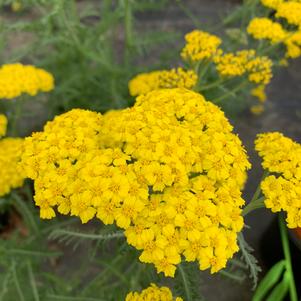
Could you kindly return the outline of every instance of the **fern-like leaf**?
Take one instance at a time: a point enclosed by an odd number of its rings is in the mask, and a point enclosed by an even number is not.
[[[258,261],[252,253],[254,252],[254,249],[246,242],[242,233],[241,232],[238,236],[238,242],[242,256],[243,261],[244,260],[248,267],[250,272],[250,277],[253,281],[253,291],[256,287],[258,282],[258,275],[262,270],[260,266],[258,265]]]
[[[61,243],[68,245],[73,244],[75,249],[85,240],[87,239],[92,240],[96,240],[100,242],[106,242],[112,240],[120,239],[124,238],[124,234],[123,231],[117,231],[109,233],[102,234],[92,233],[84,233],[79,231],[71,230],[59,229],[55,229],[49,234],[48,238],[52,240],[56,240]]]

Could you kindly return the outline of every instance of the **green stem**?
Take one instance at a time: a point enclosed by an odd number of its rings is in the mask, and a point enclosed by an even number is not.
[[[125,47],[126,45],[125,52],[125,63],[127,67],[129,65],[131,48],[132,48],[133,44],[133,28],[132,9],[130,1],[132,0],[125,0],[125,15],[124,19],[125,25],[124,23],[125,29]]]
[[[248,84],[248,80],[244,80],[246,81],[243,81],[233,89],[229,90],[228,91],[228,92],[224,94],[217,98],[213,99],[212,100],[213,103],[217,103],[227,98],[232,95],[236,92],[240,90],[246,85]]]
[[[198,77],[198,84],[201,84],[201,81],[203,77],[206,73],[207,72],[211,62],[208,60],[206,61],[205,61],[203,65],[200,66],[198,72],[199,70]]]
[[[36,301],[40,301],[39,295],[35,279],[33,273],[32,267],[30,262],[28,261],[27,260],[27,265],[28,273],[32,290],[34,296],[34,300]]]
[[[290,251],[289,244],[288,236],[286,226],[284,221],[283,216],[279,215],[279,224],[281,237],[282,245],[286,263],[286,269],[290,276],[289,291],[290,289],[290,300],[293,301],[298,301],[297,293],[295,284],[293,271],[292,268]]]
[[[178,269],[182,279],[183,283],[186,296],[186,301],[192,301],[192,298],[188,282],[187,276],[185,271],[182,265],[180,265],[182,264],[178,265]]]
[[[261,191],[261,182],[269,175],[269,171],[268,170],[264,170],[263,174],[258,185],[256,190],[251,200],[251,202],[258,199],[260,195]]]
[[[9,289],[8,287],[9,287],[10,278],[12,277],[14,265],[14,262],[12,262],[8,271],[7,271],[5,276],[2,282],[0,296],[0,301],[4,301],[4,298]]]
[[[25,301],[25,297],[24,296],[21,288],[20,285],[17,275],[15,264],[17,263],[13,262],[13,270],[12,268],[13,275],[13,279],[15,283],[16,289],[19,296],[19,298],[21,301]]]
[[[268,170],[264,170],[263,174],[260,181],[252,198],[248,205],[244,208],[243,213],[243,215],[247,215],[250,212],[256,209],[264,207],[264,202],[263,204],[264,198],[264,197],[259,198],[261,191],[261,182],[267,177],[269,173]]]
[[[22,111],[22,104],[23,98],[22,96],[18,98],[20,99],[16,99],[14,103],[14,107],[15,106],[13,115],[12,122],[11,130],[12,136],[16,136],[18,133],[18,121],[21,115]]]
[[[228,80],[226,78],[226,80],[223,78],[221,78],[217,80],[212,83],[205,85],[200,87],[199,92],[204,92],[202,91],[208,90],[214,88],[224,82]]]
[[[264,200],[266,198],[262,197],[254,201],[251,201],[243,210],[242,215],[245,216],[251,212],[255,210],[260,208],[264,208],[265,207]]]

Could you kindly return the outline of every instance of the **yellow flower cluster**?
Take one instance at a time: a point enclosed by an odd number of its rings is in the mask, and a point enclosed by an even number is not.
[[[216,36],[203,31],[195,30],[185,35],[186,44],[184,48],[182,49],[181,56],[184,60],[194,62],[200,61],[206,59],[210,59],[222,51],[218,48],[222,42],[220,38]]]
[[[35,202],[41,209],[41,216],[46,219],[55,216],[54,207],[61,213],[79,216],[84,223],[96,216],[106,224],[115,223],[124,230],[128,243],[142,251],[139,259],[143,262],[155,264],[158,272],[164,272],[166,276],[172,276],[183,255],[187,261],[199,260],[201,270],[211,268],[211,272],[215,272],[225,267],[227,261],[238,249],[236,239],[243,226],[241,207],[245,202],[241,197],[241,190],[246,179],[246,169],[250,167],[245,151],[238,137],[232,133],[232,128],[222,111],[210,102],[206,102],[201,95],[185,89],[162,89],[139,96],[134,107],[120,111],[113,111],[101,116],[95,113],[79,110],[74,110],[58,117],[46,125],[44,131],[26,139],[22,160],[27,176],[35,180]]]
[[[301,1],[266,0],[261,0],[262,4],[274,10],[273,14],[278,18],[283,19],[278,22],[272,20],[268,18],[255,18],[248,24],[247,32],[251,35],[256,39],[261,40],[263,39],[268,40],[272,43],[283,43],[287,50],[285,56],[288,58],[296,58],[301,56]],[[287,24],[282,20],[286,20]]]
[[[140,293],[136,292],[130,292],[126,297],[125,301],[182,301],[184,300],[180,297],[173,298],[172,293],[168,287],[164,287],[158,288],[155,284],[151,284],[151,286],[145,289]]]
[[[280,23],[274,22],[268,18],[256,18],[252,19],[247,28],[247,32],[255,38],[261,40],[261,39],[265,39],[269,40],[273,43],[277,43],[282,42],[286,39],[287,35],[287,34],[286,30],[282,27]]]
[[[195,85],[197,81],[197,74],[192,70],[185,71],[181,67],[176,69],[155,71],[147,73],[143,73],[138,75],[132,79],[129,83],[129,89],[130,95],[135,96],[141,95],[157,89],[170,88],[183,88],[192,89]]]
[[[252,82],[259,84],[267,85],[270,81],[272,77],[272,61],[268,57],[262,56],[256,56],[255,50],[243,50],[235,53],[229,53],[215,57],[214,61],[216,65],[216,68],[220,75],[232,77],[233,76],[241,76],[248,73],[248,79]]]
[[[18,170],[18,166],[21,156],[21,152],[23,141],[23,139],[19,138],[5,138],[0,141],[0,197],[10,192],[11,189],[21,187],[25,178],[23,172],[20,170]]]
[[[0,115],[0,137],[3,136],[7,135],[6,134],[7,126],[7,119],[5,115],[1,114]]]
[[[277,6],[276,13],[276,17],[280,18],[284,18],[290,24],[298,26],[301,26],[301,3],[297,1],[288,1],[290,2],[285,2],[281,3]]]
[[[261,2],[264,6],[275,9],[284,1],[282,0],[261,0]]]
[[[265,178],[261,184],[261,188],[265,198],[265,205],[272,210],[272,212],[286,211],[287,215],[287,224],[289,228],[294,228],[301,227],[301,145],[284,136],[280,133],[276,132],[272,133],[259,134],[255,142],[256,148],[263,160],[263,167],[276,175],[271,175]]]
[[[90,179],[85,173],[95,174],[97,171],[87,169],[83,171],[83,168],[93,157],[99,149],[99,136],[101,132],[101,115],[93,112],[78,109],[74,109],[62,115],[56,117],[53,122],[48,122],[44,128],[43,132],[34,133],[32,136],[25,139],[21,165],[25,172],[27,177],[35,180],[35,194],[34,198],[36,205],[40,207],[40,217],[48,219],[54,217],[55,213],[52,207],[57,207],[58,211],[63,214],[72,214],[80,217],[84,223],[94,217],[96,211],[90,203],[92,202],[92,196],[97,200],[97,190],[101,188],[101,183],[94,182],[86,183],[85,178]],[[107,154],[108,158],[111,154]]]
[[[46,71],[35,67],[30,65],[23,65],[19,63],[14,64],[9,64],[3,65],[0,69],[0,99],[12,99],[17,97],[24,93],[34,96],[39,92],[48,92],[54,88],[54,79],[52,75]]]
[[[287,51],[286,56],[290,58],[297,58],[301,56],[301,29],[293,33],[290,33],[288,37],[285,42],[286,48],[287,46]]]
[[[265,85],[269,84],[273,75],[272,72],[272,66],[273,64],[271,60],[266,56],[255,56],[255,51],[254,53],[254,58],[249,61],[246,66],[246,69],[249,75],[248,76],[249,81],[257,84],[261,84]]]

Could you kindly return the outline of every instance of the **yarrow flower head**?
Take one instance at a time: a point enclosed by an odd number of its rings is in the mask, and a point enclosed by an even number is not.
[[[26,139],[24,153],[22,159],[27,175],[35,180],[36,204],[41,207],[41,216],[50,218],[55,215],[55,206],[60,213],[79,216],[84,223],[96,215],[105,224],[115,223],[124,230],[127,242],[142,252],[139,258],[142,262],[154,264],[158,272],[164,272],[166,276],[173,276],[182,256],[188,261],[199,260],[201,270],[210,268],[213,273],[225,267],[227,261],[238,249],[236,238],[243,225],[241,210],[244,201],[241,197],[241,190],[246,179],[246,171],[250,166],[244,149],[238,137],[232,133],[232,128],[222,111],[210,102],[206,102],[200,94],[184,89],[162,89],[138,97],[134,106],[128,109],[110,112],[102,116],[92,112],[72,111],[58,117],[47,125],[43,132]],[[87,144],[87,136],[91,141]]]
[[[0,137],[3,136],[7,135],[6,134],[7,126],[7,119],[5,115],[1,114],[0,115]]]
[[[219,47],[222,42],[220,38],[216,36],[203,31],[197,30],[193,30],[193,31],[185,35],[186,44],[184,48],[182,49],[181,56],[184,60],[193,62],[197,62],[206,59],[210,59],[222,51]]]
[[[195,85],[197,81],[197,74],[192,70],[188,70],[186,71],[179,67],[179,68],[168,70],[153,71],[148,73],[143,73],[138,75],[132,79],[129,83],[129,91],[132,96],[136,96],[150,92],[157,89],[168,88],[183,88],[192,89]]]
[[[255,50],[242,50],[235,53],[228,53],[223,55],[219,55],[214,58],[217,70],[221,76],[230,77],[243,76],[241,75],[248,74],[249,81],[259,84],[267,85],[270,81],[272,77],[272,61],[268,57],[264,56],[256,56]]]
[[[246,66],[246,69],[248,73],[248,77],[249,81],[258,84],[268,85],[270,82],[273,75],[272,70],[273,62],[266,56],[256,56],[254,51],[254,58],[249,61]]]
[[[143,290],[142,291],[141,293],[137,292],[130,292],[126,297],[125,301],[182,301],[184,300],[180,297],[173,298],[172,293],[168,287],[158,287],[154,284],[151,284],[151,286]]]
[[[273,9],[277,9],[278,6],[282,3],[283,3],[284,0],[261,0],[261,3],[265,6]]]
[[[281,18],[283,18],[290,24],[298,26],[301,26],[301,2],[295,1],[291,1],[287,2],[284,2],[279,4],[277,7],[276,17]]]
[[[23,171],[18,169],[18,165],[21,158],[21,152],[23,141],[23,139],[19,138],[5,138],[0,141],[0,197],[10,192],[12,188],[17,188],[22,186],[25,177]]]
[[[274,173],[265,178],[261,184],[261,188],[265,198],[265,206],[275,212],[285,211],[287,214],[287,224],[289,228],[294,228],[301,227],[301,145],[284,136],[281,133],[276,132],[272,133],[259,134],[255,142],[256,149],[263,160],[262,166],[271,173]]]
[[[52,75],[46,71],[35,67],[30,65],[23,65],[19,63],[14,64],[7,64],[0,67],[0,99],[12,99],[18,97],[24,93],[34,96],[40,92],[47,92],[51,91],[54,87],[54,79]]]
[[[253,19],[252,19],[248,26],[247,31],[250,35],[251,35],[256,39],[260,40],[265,39],[270,41],[273,43],[277,43],[282,42],[286,39],[287,35],[287,33],[280,23],[274,22],[268,18],[255,18]]]

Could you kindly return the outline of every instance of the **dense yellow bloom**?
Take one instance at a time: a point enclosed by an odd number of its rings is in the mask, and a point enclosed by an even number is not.
[[[249,61],[246,66],[246,69],[248,73],[248,77],[249,81],[257,84],[261,84],[265,85],[269,84],[273,75],[272,72],[272,68],[273,64],[271,60],[268,57],[264,56],[254,56],[254,58]]]
[[[0,140],[0,197],[10,192],[11,189],[21,187],[25,178],[24,174],[22,170],[18,170],[18,164],[21,158],[21,152],[23,141],[23,139],[19,138],[7,138]]]
[[[135,292],[130,292],[126,297],[125,301],[182,301],[184,300],[180,297],[173,298],[172,293],[168,287],[164,287],[158,288],[155,284],[151,284],[151,286],[146,289],[142,290],[142,292],[141,293]]]
[[[246,72],[246,65],[249,60],[250,54],[251,53],[247,50],[242,50],[244,51],[239,51],[236,53],[228,53],[223,55],[217,56],[213,59],[216,64],[216,68],[219,73],[223,76],[241,76],[245,74]]]
[[[1,114],[0,115],[0,137],[3,136],[7,135],[6,134],[7,126],[7,119],[5,115]]]
[[[27,177],[35,180],[35,202],[40,208],[40,214],[42,218],[51,218],[55,216],[53,207],[57,206],[59,212],[63,214],[67,214],[78,215],[84,223],[95,215],[95,209],[91,207],[87,194],[94,190],[87,189],[95,183],[87,183],[80,178],[85,174],[82,170],[86,160],[88,163],[94,150],[97,151],[99,147],[99,140],[98,136],[101,128],[101,118],[100,114],[83,110],[75,109],[57,117],[52,122],[48,122],[44,128],[44,132],[34,133],[32,136],[25,139],[22,157],[22,165]],[[88,169],[84,172],[95,174]]]
[[[197,74],[192,70],[185,71],[181,67],[176,69],[155,71],[148,73],[143,73],[138,75],[132,79],[129,83],[129,91],[132,96],[136,96],[147,93],[154,90],[158,89],[167,88],[185,88],[190,89],[194,87],[197,81]]]
[[[39,92],[48,92],[54,88],[54,79],[52,75],[46,71],[35,67],[30,65],[23,65],[19,63],[14,64],[9,64],[3,65],[0,69],[0,99],[10,99],[15,98],[19,96],[24,93],[34,96]]]
[[[271,209],[273,212],[286,211],[287,215],[287,219],[286,220],[289,228],[294,228],[301,227],[301,145],[284,136],[281,133],[276,132],[272,133],[260,134],[255,142],[256,148],[263,160],[263,167],[276,175],[271,175],[265,178],[261,184],[261,188],[265,198],[265,203],[266,207]]]
[[[219,47],[222,42],[220,38],[216,36],[203,31],[195,30],[185,35],[186,44],[181,53],[181,57],[185,60],[195,62],[211,58],[221,51]]]
[[[287,35],[286,31],[283,28],[280,23],[274,22],[271,20],[267,18],[255,18],[250,21],[250,22],[247,28],[247,32],[255,38],[261,40],[261,39],[265,39],[269,40],[273,43],[277,43],[282,42],[284,41]]]
[[[301,26],[301,3],[297,1],[291,1],[287,2],[284,2],[278,5],[276,15],[276,17],[285,18],[288,23],[291,24],[299,26]]]
[[[277,9],[278,6],[282,3],[283,3],[283,0],[261,0],[261,3],[265,6],[273,9]]]
[[[254,82],[258,84],[263,84],[265,85],[269,83],[272,77],[272,61],[268,57],[264,56],[256,56],[255,50],[244,50],[234,53],[228,53],[223,55],[217,56],[214,59],[216,66],[217,71],[223,76],[230,76],[228,77],[237,76],[241,76],[247,73],[249,81]]]
[[[286,38],[285,44],[287,48],[286,57],[291,58],[296,58],[300,56],[301,56],[301,29],[299,29],[299,30],[293,33],[289,33],[287,40]]]
[[[265,87],[264,85],[260,85],[256,87],[251,90],[251,95],[257,98],[261,102],[265,102],[267,98],[265,91]]]
[[[201,270],[210,268],[213,273],[225,267],[227,261],[238,249],[236,238],[237,234],[243,227],[241,190],[246,179],[246,169],[250,167],[245,151],[238,137],[232,133],[232,128],[222,111],[212,103],[206,102],[200,94],[184,89],[162,89],[138,97],[134,106],[128,109],[110,112],[102,116],[96,113],[80,110],[74,110],[57,117],[46,125],[44,131],[26,139],[22,160],[27,176],[35,180],[35,202],[41,209],[41,218],[52,218],[55,214],[55,207],[61,213],[79,216],[84,223],[96,216],[106,224],[115,223],[124,230],[128,243],[141,251],[140,260],[146,263],[153,263],[159,272],[164,272],[166,276],[173,276],[182,256],[188,261],[199,260]]]

